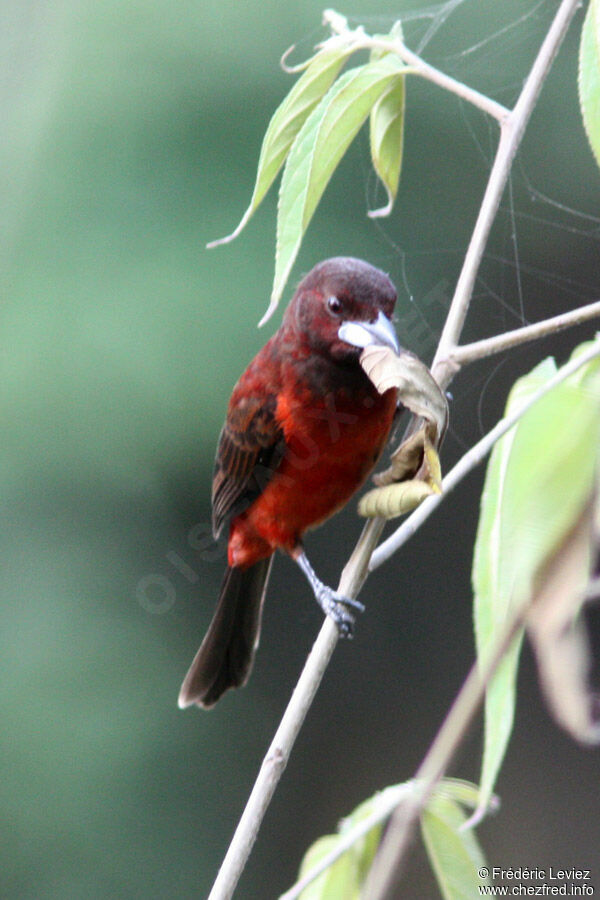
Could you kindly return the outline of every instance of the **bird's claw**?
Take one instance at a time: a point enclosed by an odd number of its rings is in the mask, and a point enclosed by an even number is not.
[[[334,594],[336,602],[340,603],[344,606],[349,607],[357,612],[361,613],[365,613],[365,605],[361,602],[353,598],[347,597],[346,597],[337,593]]]
[[[330,588],[325,586],[319,591],[317,597],[318,601],[326,615],[333,619],[338,629],[340,637],[350,639],[353,637],[355,619],[351,612],[346,608],[349,607],[358,612],[364,612],[365,608],[361,602],[354,599],[346,597],[334,591]]]

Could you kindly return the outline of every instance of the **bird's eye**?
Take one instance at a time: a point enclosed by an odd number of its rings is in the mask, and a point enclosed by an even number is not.
[[[341,314],[343,307],[341,300],[335,296],[328,297],[327,304],[328,308],[331,313],[337,316]]]

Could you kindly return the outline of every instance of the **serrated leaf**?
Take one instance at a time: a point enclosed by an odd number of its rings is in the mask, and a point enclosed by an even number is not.
[[[406,79],[403,77],[383,94],[372,109],[370,116],[370,146],[372,163],[377,174],[386,189],[388,201],[385,206],[369,212],[370,218],[389,216],[397,194],[403,156]]]
[[[476,543],[473,571],[475,627],[478,659],[484,665],[495,642],[495,638],[514,608],[531,601],[539,573],[577,522],[593,488],[600,444],[600,408],[594,380],[588,376],[598,369],[598,361],[587,365],[587,372],[559,384],[528,411],[518,424],[495,446],[487,471]],[[480,813],[487,805],[511,734],[515,701],[515,683],[522,632],[505,657],[486,690],[484,752],[481,781]],[[555,361],[547,359],[515,384],[506,407],[510,415],[556,373]]]
[[[388,55],[384,59],[349,70],[340,77],[309,116],[295,139],[286,162],[280,189],[278,213],[275,276],[270,305],[260,324],[269,317],[277,305],[298,252],[303,236],[322,195],[337,165],[378,99],[393,81],[399,78],[403,67],[400,61]]]
[[[421,817],[421,831],[426,850],[440,890],[444,900],[473,900],[481,896],[480,887],[488,882],[480,877],[479,872],[485,865],[485,859],[474,832],[463,828],[465,821],[465,816],[458,804],[451,800],[434,794],[428,804]]]
[[[580,103],[584,126],[593,152],[600,167],[600,3],[596,0],[591,0],[585,18],[581,33],[579,59],[579,75],[578,79]]]
[[[211,242],[208,246],[213,247],[233,240],[245,226],[262,201],[282,166],[296,136],[308,117],[332,85],[352,50],[338,43],[337,47],[330,45],[318,52],[308,64],[303,74],[296,82],[271,119],[262,143],[254,189],[250,203],[239,224],[231,234],[221,239]]]

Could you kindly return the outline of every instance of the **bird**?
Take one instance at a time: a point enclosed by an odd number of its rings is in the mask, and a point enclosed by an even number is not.
[[[361,348],[377,343],[401,351],[392,321],[397,291],[386,273],[361,259],[336,256],[318,263],[300,282],[282,318],[281,326],[252,360],[233,389],[217,448],[212,489],[212,522],[215,539],[228,527],[227,564],[214,616],[182,684],[178,703],[181,709],[193,705],[210,709],[228,688],[243,686],[248,680],[260,634],[264,597],[275,550],[289,555],[302,569],[323,612],[334,620],[341,636],[352,636],[354,613],[365,609],[359,601],[341,596],[319,579],[305,554],[303,536],[342,508],[365,481],[381,456],[400,406],[395,388],[380,395],[360,365]]]

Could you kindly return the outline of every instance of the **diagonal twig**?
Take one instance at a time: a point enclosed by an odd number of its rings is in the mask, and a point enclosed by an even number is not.
[[[451,355],[451,361],[460,366],[473,362],[514,347],[526,342],[536,340],[568,328],[596,318],[600,318],[600,300],[558,315],[505,333],[468,344],[457,346]]]

